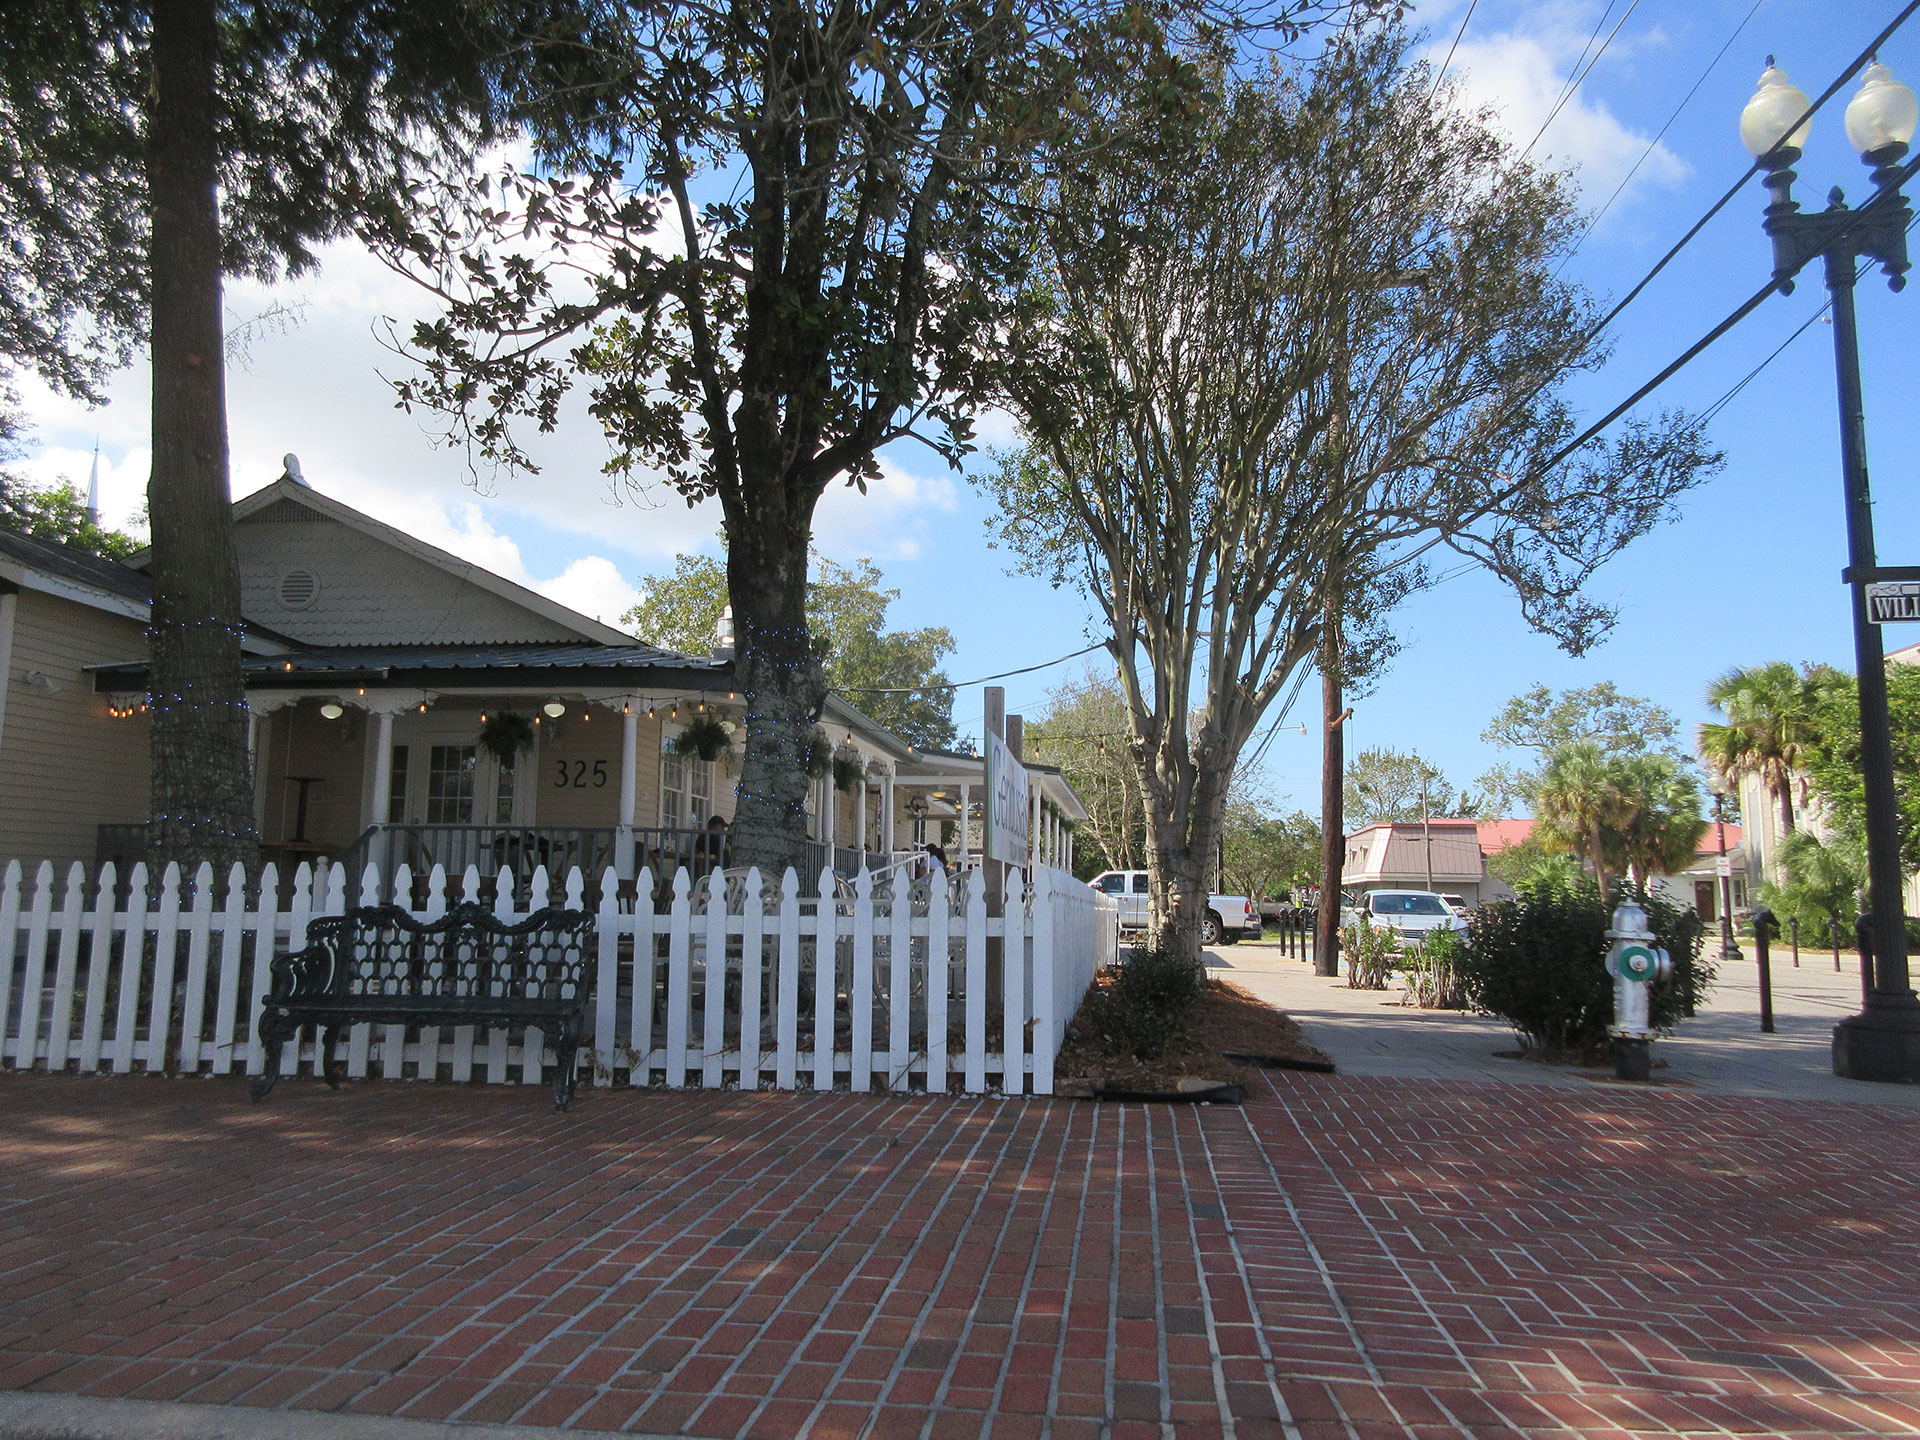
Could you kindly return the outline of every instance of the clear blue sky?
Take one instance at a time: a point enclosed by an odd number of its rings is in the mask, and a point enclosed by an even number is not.
[[[1705,684],[1726,667],[1779,658],[1851,665],[1830,327],[1816,324],[1720,415],[1712,430],[1728,468],[1684,501],[1681,518],[1602,570],[1592,591],[1621,610],[1613,636],[1579,661],[1527,630],[1504,590],[1476,573],[1413,600],[1398,619],[1405,650],[1375,691],[1358,702],[1352,742],[1418,750],[1461,784],[1501,758],[1477,737],[1503,700],[1539,681],[1558,688],[1608,680],[1671,708],[1691,731]],[[316,486],[611,621],[632,598],[631,584],[685,548],[713,549],[717,518],[667,497],[653,506],[614,503],[597,471],[605,452],[595,425],[576,409],[546,453],[547,471],[472,488],[458,456],[432,447],[416,422],[395,412],[380,373],[400,364],[374,339],[381,317],[421,313],[420,298],[352,247],[335,247],[321,275],[270,294],[238,284],[228,298],[235,324],[280,299],[301,307],[291,328],[264,326],[229,379],[236,491],[270,482],[283,451],[297,451]],[[1578,164],[1590,206],[1602,204],[1745,16],[1745,28],[1568,268],[1603,300],[1622,293],[1746,166],[1736,120],[1770,51],[1809,94],[1816,94],[1900,8],[1886,0],[1552,0],[1480,0],[1452,65],[1477,100],[1493,104],[1523,141],[1533,133],[1587,45],[1632,11],[1538,148]],[[959,642],[948,671],[956,680],[1050,660],[1092,639],[1079,599],[1003,573],[1004,558],[985,546],[986,499],[924,451],[888,454],[888,480],[870,497],[836,492],[822,509],[820,545],[838,559],[871,554],[902,595],[893,623],[949,625]],[[1619,321],[1613,361],[1575,393],[1591,416],[1610,408],[1753,291],[1770,269],[1757,178]],[[1920,564],[1913,386],[1920,289],[1896,297],[1877,279],[1859,290],[1870,448],[1882,561]],[[115,382],[112,405],[96,413],[27,387],[40,450],[29,469],[82,481],[98,435],[109,519],[134,509],[146,479],[146,372],[138,367]],[[1810,279],[1791,297],[1775,298],[1650,402],[1705,408],[1823,304],[1824,290]],[[1814,206],[1836,182],[1856,201],[1867,193],[1866,171],[1845,143],[1839,115],[1851,86],[1820,115],[1802,171],[1801,202]],[[1311,809],[1317,801],[1318,741],[1282,731],[1266,752],[1272,787]],[[1912,21],[1882,53],[1898,76],[1920,85],[1920,20]],[[1063,669],[1007,681],[1009,709],[1037,714]],[[1418,7],[1441,52],[1458,27],[1466,0]],[[963,730],[979,731],[980,691],[970,689],[955,706]],[[1301,716],[1317,724],[1317,685],[1307,685]],[[1920,636],[1894,627],[1890,644]]]

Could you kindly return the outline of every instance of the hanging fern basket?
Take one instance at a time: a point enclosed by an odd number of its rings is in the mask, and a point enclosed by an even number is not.
[[[672,741],[671,747],[674,753],[681,756],[693,756],[707,762],[715,761],[728,749],[730,742],[729,732],[720,720],[709,715],[700,714],[695,716]]]
[[[534,749],[537,742],[537,733],[531,717],[515,712],[490,714],[481,722],[478,744],[502,764],[511,764],[518,754]]]
[[[832,772],[836,790],[849,793],[857,791],[864,783],[865,769],[861,761],[849,755],[836,755],[832,761]]]

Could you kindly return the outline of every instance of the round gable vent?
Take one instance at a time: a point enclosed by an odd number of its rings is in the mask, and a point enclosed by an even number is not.
[[[302,568],[296,568],[284,573],[279,583],[279,597],[282,607],[291,610],[302,610],[311,606],[317,598],[320,590],[319,580],[312,571]]]

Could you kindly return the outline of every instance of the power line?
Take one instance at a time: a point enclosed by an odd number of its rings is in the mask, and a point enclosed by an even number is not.
[[[1477,0],[1471,0],[1450,45],[1445,58],[1438,70],[1428,97],[1430,101],[1437,93],[1477,5]]]
[[[1569,81],[1538,131],[1518,157],[1523,160],[1575,93],[1637,8],[1639,0],[1631,0],[1630,4],[1584,70],[1580,69],[1581,61],[1586,59],[1585,49],[1570,72]],[[1608,11],[1602,14],[1600,24],[1604,24],[1607,15],[1613,7],[1609,4]],[[1593,43],[1590,36],[1588,47]],[[1599,28],[1596,24],[1595,35]]]
[[[836,693],[851,694],[915,694],[939,690],[954,690],[1043,670],[1104,648],[1107,642],[1101,641],[1049,661],[963,682],[941,682],[915,686],[893,687],[872,687],[832,686]]]
[[[1762,161],[1756,158],[1733,184],[1655,264],[1631,290],[1602,317],[1571,353],[1577,356],[1629,305],[1740,191],[1751,177],[1762,170]],[[1815,114],[1865,65],[1870,62],[1880,48],[1920,7],[1920,0],[1911,0],[1833,81],[1785,133],[1791,134]]]
[[[1696,357],[1778,290],[1779,280],[1770,280],[1654,377],[1606,415],[1557,452],[1539,468],[1550,469],[1575,452]],[[1842,238],[1859,224],[1861,219],[1881,204],[1920,169],[1920,154],[1898,169],[1892,182],[1856,211],[1850,212],[1853,217],[1835,231],[1834,239]],[[1920,0],[1916,0],[1911,9],[1920,7]]]
[[[1805,332],[1828,315],[1833,307],[1831,297],[1743,377],[1719,397],[1701,416],[1701,424],[1708,424],[1715,418],[1761,373]],[[1856,267],[1855,281],[1862,279],[1871,267],[1871,262],[1862,260]],[[1906,227],[1909,233],[1920,223],[1920,215]]]
[[[1529,467],[1463,519],[1469,521],[1484,515],[1524,487],[1535,476],[1558,465],[1581,448],[1746,317],[1779,288],[1778,278],[1769,281],[1653,378],[1625,400],[1542,463]],[[1875,206],[1887,202],[1920,168],[1920,154],[1895,171],[1890,184],[1857,210],[1849,212],[1850,218],[1833,232],[1832,240],[1845,238]],[[1447,539],[1438,534],[1391,563],[1396,569],[1414,562]],[[1920,0],[1908,9],[1920,9]],[[1855,274],[1865,274],[1865,264]]]
[[[1748,24],[1764,0],[1755,1],[1702,72],[1607,200],[1595,214],[1555,271],[1556,277],[1577,252],[1622,194],[1637,172],[1658,146],[1660,142]]]

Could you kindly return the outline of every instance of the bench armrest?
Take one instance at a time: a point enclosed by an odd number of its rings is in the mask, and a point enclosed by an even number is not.
[[[316,943],[287,955],[274,957],[270,966],[272,980],[268,1001],[296,1001],[323,998],[333,993],[336,974],[335,959],[331,947],[324,943]]]

